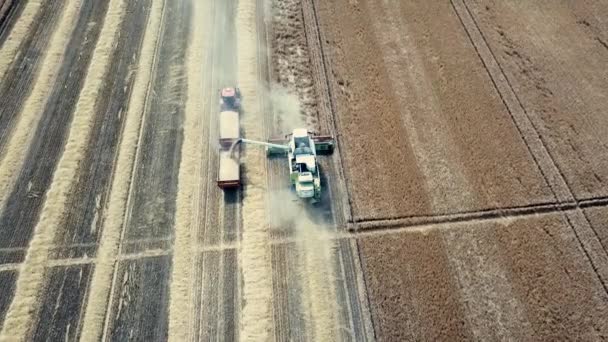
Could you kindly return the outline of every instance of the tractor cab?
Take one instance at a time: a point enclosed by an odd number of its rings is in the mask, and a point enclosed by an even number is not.
[[[220,93],[220,103],[223,110],[237,110],[240,106],[240,93],[238,88],[227,87],[222,89]]]

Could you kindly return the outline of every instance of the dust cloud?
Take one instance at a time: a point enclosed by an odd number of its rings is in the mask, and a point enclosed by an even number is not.
[[[44,285],[45,270],[49,255],[49,250],[53,243],[64,212],[70,190],[79,169],[79,165],[84,156],[92,128],[95,111],[95,101],[105,78],[115,46],[114,41],[119,37],[118,32],[125,14],[125,1],[113,1],[110,5],[98,42],[95,48],[89,68],[74,114],[64,152],[58,164],[42,210],[40,219],[36,226],[24,263],[21,269],[15,292],[15,296],[7,314],[4,326],[0,336],[0,340],[16,340],[27,339],[33,325],[34,315],[40,308],[39,297]],[[64,13],[71,16],[78,16],[71,12],[75,7],[68,7]]]
[[[289,190],[272,192],[273,221],[280,227],[290,227],[293,239],[295,240],[297,267],[294,271],[302,289],[300,304],[302,303],[301,311],[307,327],[312,330],[308,333],[313,341],[335,341],[340,339],[339,333],[338,310],[335,273],[336,257],[335,232],[332,228],[317,222],[322,222],[322,217],[316,217],[316,213],[308,208],[308,204],[296,198]]]
[[[300,101],[297,95],[291,92],[286,88],[278,84],[273,84],[266,94],[267,98],[270,102],[275,115],[276,123],[282,132],[287,133],[296,128],[300,128],[307,127],[305,112],[301,108]]]

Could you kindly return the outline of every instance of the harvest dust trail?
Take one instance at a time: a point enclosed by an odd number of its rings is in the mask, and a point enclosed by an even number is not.
[[[34,20],[40,11],[43,0],[29,0],[19,18],[18,18],[14,27],[5,41],[0,50],[0,80],[3,79],[14,59],[27,33],[29,32]],[[68,3],[74,5],[80,5],[76,2],[71,2]],[[69,19],[75,20],[78,16],[74,16]],[[26,1],[24,0],[16,0],[19,1]]]
[[[265,157],[261,148],[246,148],[242,161],[247,168],[242,205],[243,230],[239,262],[242,267],[243,297],[244,304],[241,314],[239,335],[242,340],[265,341],[270,339],[272,326],[271,315],[272,300],[271,261],[269,238],[269,229],[266,217],[266,182]],[[236,21],[238,57],[238,83],[245,101],[242,127],[246,136],[251,139],[263,140],[264,127],[258,99],[258,65],[257,53],[256,0],[239,0]]]
[[[22,266],[16,288],[15,296],[9,309],[3,329],[0,335],[0,340],[28,340],[34,321],[34,316],[39,310],[41,304],[38,299],[44,287],[45,273],[45,266],[48,262],[49,250],[52,246],[67,202],[69,193],[78,172],[80,163],[84,157],[89,140],[95,114],[95,103],[108,69],[114,47],[114,42],[118,37],[119,28],[125,14],[125,1],[117,0],[110,3],[101,33],[93,54],[84,84],[76,106],[67,142],[54,174],[52,183],[47,193],[45,202],[24,262]],[[68,13],[75,17],[74,13]]]
[[[193,214],[194,198],[198,189],[199,175],[197,168],[203,158],[202,153],[203,149],[201,137],[203,133],[202,118],[204,93],[203,89],[203,60],[205,52],[208,48],[205,44],[207,40],[204,24],[205,14],[208,10],[207,1],[193,1],[193,26],[190,32],[190,41],[188,47],[186,72],[188,93],[186,101],[181,159],[179,170],[176,206],[174,251],[170,287],[169,320],[169,341],[183,341],[190,340],[193,308],[192,275],[197,252],[196,237],[197,222],[192,221],[200,216]]]
[[[164,1],[153,1],[146,32],[143,40],[139,63],[131,96],[119,151],[114,178],[108,203],[107,214],[102,230],[97,261],[91,283],[83,322],[82,341],[95,341],[101,338],[115,263],[115,258],[119,248],[124,217],[136,152],[140,128],[147,98],[148,88],[155,58],[156,47],[161,25]]]
[[[40,71],[34,84],[33,90],[27,98],[19,115],[14,132],[4,151],[0,151],[0,208],[4,207],[11,192],[10,189],[18,175],[18,171],[25,161],[27,148],[33,135],[37,131],[31,127],[36,127],[36,123],[40,116],[54,82],[60,70],[62,58],[78,18],[78,14],[82,3],[75,1],[71,1],[66,4],[58,25],[52,36],[47,50],[42,61]],[[27,21],[35,15],[26,11],[34,12],[30,4],[37,2],[30,0],[17,24],[22,25],[21,19]],[[0,63],[4,63],[6,60],[4,55],[10,47],[9,40],[1,49]],[[16,28],[15,37],[20,29]],[[18,36],[23,37],[24,33]],[[0,64],[0,73],[2,67]]]
[[[299,278],[302,282],[303,294],[302,303],[307,306],[303,308],[304,316],[308,321],[307,325],[312,329],[310,341],[340,341],[338,326],[336,286],[333,264],[335,266],[335,240],[331,238],[331,233],[325,228],[305,219],[296,223],[296,236],[299,255],[298,270]],[[296,220],[303,218],[307,214],[303,213]]]

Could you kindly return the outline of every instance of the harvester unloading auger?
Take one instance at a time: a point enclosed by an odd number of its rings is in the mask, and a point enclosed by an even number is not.
[[[321,179],[317,156],[323,154],[332,154],[334,149],[334,139],[330,136],[316,136],[304,128],[295,129],[283,139],[272,139],[267,142],[258,141],[241,138],[239,125],[240,95],[238,88],[225,88],[220,91],[220,133],[219,140],[220,146],[219,157],[218,186],[223,189],[237,188],[241,185],[240,178],[240,167],[239,163],[241,143],[264,146],[268,156],[279,155],[287,157],[289,168],[290,180],[298,197],[311,200],[313,203],[319,201],[321,197]]]

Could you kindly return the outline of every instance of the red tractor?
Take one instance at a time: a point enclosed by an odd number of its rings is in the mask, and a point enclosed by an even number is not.
[[[240,90],[237,88],[231,87],[227,87],[220,90],[220,111],[238,111],[240,108],[241,97]]]

